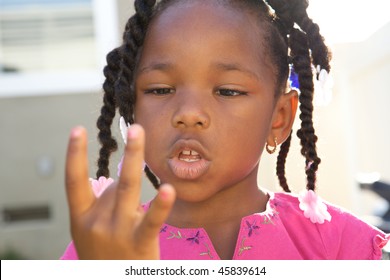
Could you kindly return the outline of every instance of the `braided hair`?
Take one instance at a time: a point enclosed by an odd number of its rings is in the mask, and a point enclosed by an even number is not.
[[[313,125],[313,95],[314,91],[313,74],[313,66],[317,66],[329,72],[331,55],[319,31],[319,27],[308,16],[306,11],[308,6],[308,0],[217,0],[221,4],[229,4],[256,16],[264,31],[264,41],[266,45],[266,52],[275,68],[276,78],[275,82],[276,88],[275,96],[283,93],[285,89],[289,71],[291,65],[298,76],[300,96],[299,94],[299,103],[301,126],[297,133],[301,146],[301,154],[305,157],[307,182],[306,189],[315,190],[316,174],[321,161],[317,154],[316,147],[317,138]],[[117,150],[118,145],[111,132],[111,127],[117,109],[126,122],[132,124],[134,120],[133,116],[136,97],[134,90],[134,74],[148,27],[152,19],[160,14],[170,5],[183,0],[134,0],[135,13],[128,21],[126,25],[121,46],[111,51],[106,58],[107,64],[104,70],[105,81],[103,85],[104,95],[101,113],[97,121],[97,126],[99,130],[98,137],[101,147],[99,153],[97,177],[104,176],[109,177],[110,173],[108,167],[111,153]],[[281,146],[277,159],[276,174],[284,191],[290,192],[285,175],[285,164],[291,142],[292,132]],[[145,172],[154,187],[158,188],[160,184],[159,180],[146,165]]]
[[[299,94],[301,128],[296,132],[301,144],[301,154],[305,157],[306,163],[307,189],[315,191],[316,173],[321,160],[317,154],[316,147],[317,137],[313,125],[313,97],[314,89],[312,65],[319,66],[329,72],[330,68],[329,62],[331,58],[331,54],[324,42],[324,38],[320,34],[318,25],[314,23],[308,16],[306,11],[308,4],[308,0],[290,0],[286,1],[274,0],[266,0],[275,11],[277,18],[279,29],[285,37],[290,50],[290,58],[295,71],[298,75],[300,95]],[[287,140],[282,145],[277,160],[277,175],[281,186],[286,192],[290,192],[285,176],[285,162],[289,150],[291,139],[291,133]],[[296,24],[299,28],[295,29]]]

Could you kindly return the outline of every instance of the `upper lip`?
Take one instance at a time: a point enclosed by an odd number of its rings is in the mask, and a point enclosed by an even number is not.
[[[175,158],[179,157],[180,153],[186,150],[192,150],[197,152],[202,159],[208,160],[208,157],[205,149],[201,143],[198,140],[194,139],[179,139],[174,143],[170,152],[170,154],[169,158]]]

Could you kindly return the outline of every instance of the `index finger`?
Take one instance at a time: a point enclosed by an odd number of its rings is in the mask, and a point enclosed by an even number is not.
[[[144,156],[145,134],[143,128],[137,124],[132,124],[128,131],[127,140],[127,145],[126,145],[122,168],[117,188],[117,194],[115,210],[117,214],[122,213],[130,213],[138,208],[140,201],[140,197],[142,177],[142,173],[144,162]]]
[[[68,204],[71,216],[74,217],[84,212],[91,206],[95,199],[93,192],[89,184],[87,150],[87,141],[86,130],[82,127],[76,127],[72,129],[69,140],[66,158],[65,177],[65,181]]]

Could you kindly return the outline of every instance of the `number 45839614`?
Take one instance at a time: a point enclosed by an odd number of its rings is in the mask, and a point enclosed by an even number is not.
[[[256,275],[254,276],[264,275],[266,274],[266,270],[265,267],[239,267],[234,266],[230,267],[222,267],[218,270],[218,274],[225,275]]]

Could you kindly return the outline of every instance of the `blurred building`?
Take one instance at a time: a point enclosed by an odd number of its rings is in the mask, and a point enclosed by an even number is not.
[[[102,97],[101,85],[103,81],[102,69],[106,53],[119,44],[117,1],[107,0],[0,0],[0,258],[58,259],[70,240],[68,214],[64,185],[64,164],[68,135],[71,128],[77,125],[83,125],[89,130],[90,176],[94,177],[98,148],[95,123],[99,114]],[[112,159],[114,171],[119,160],[117,155]]]
[[[92,3],[91,0],[75,0],[71,1],[57,0],[46,1],[30,0],[16,1],[2,0],[0,14],[0,59],[2,70],[6,72],[30,72],[81,69],[89,69],[97,67],[94,26]]]

